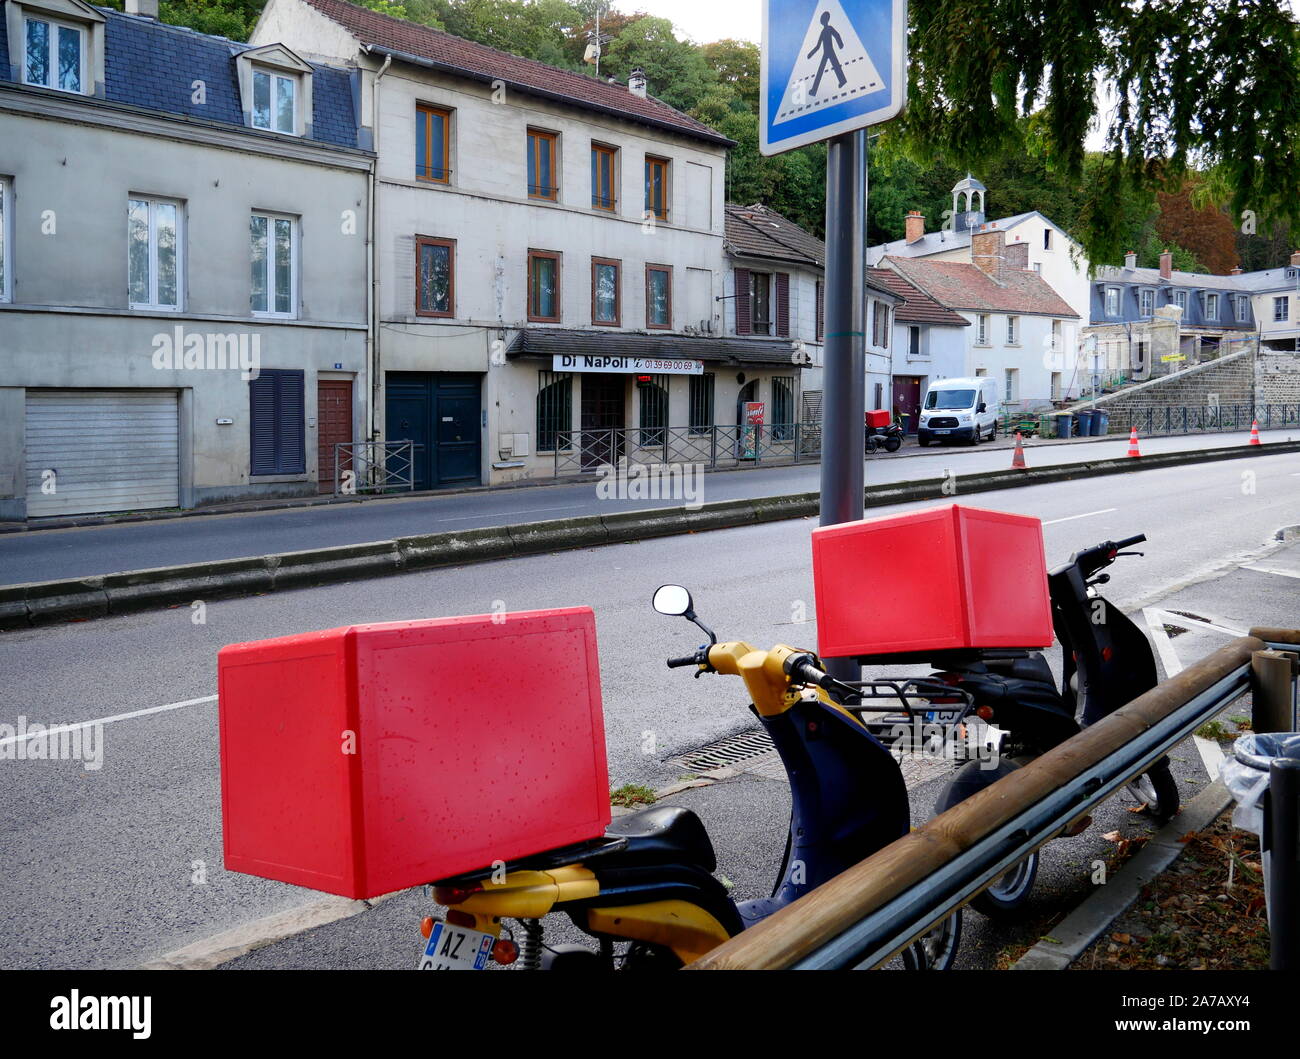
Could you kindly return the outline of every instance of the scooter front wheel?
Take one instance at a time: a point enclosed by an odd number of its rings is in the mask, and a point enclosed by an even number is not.
[[[1169,759],[1165,756],[1143,775],[1126,786],[1126,790],[1143,805],[1148,812],[1160,823],[1166,822],[1176,814],[1180,806],[1180,798],[1178,788],[1170,767]]]
[[[961,910],[958,910],[931,931],[915,941],[901,952],[905,970],[949,970],[955,962],[961,935]]]
[[[901,448],[902,440],[896,437],[891,437],[885,441],[885,447],[887,452],[896,452]]]

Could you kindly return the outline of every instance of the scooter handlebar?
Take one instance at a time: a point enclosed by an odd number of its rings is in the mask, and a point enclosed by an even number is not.
[[[666,665],[670,668],[681,668],[701,664],[698,653],[691,656],[680,657],[676,658],[669,658]]]
[[[1148,539],[1145,534],[1139,534],[1130,538],[1115,542],[1115,549],[1123,549],[1144,542]]]

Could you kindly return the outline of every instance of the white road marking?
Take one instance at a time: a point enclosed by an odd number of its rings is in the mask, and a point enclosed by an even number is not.
[[[1186,623],[1239,635],[1234,631],[1178,615],[1157,608],[1147,607],[1142,612],[1165,671],[1165,680],[1169,679],[1184,668],[1164,627],[1166,621],[1170,624]],[[1217,743],[1194,734],[1193,741],[1207,774],[1212,782],[1218,779],[1221,765],[1224,755]]]
[[[1295,578],[1300,578],[1300,571],[1288,570],[1261,564],[1249,565],[1243,568],[1245,569],[1270,574]]]
[[[66,731],[117,722],[134,718],[188,707],[216,701],[217,695],[210,695],[204,697],[186,700],[72,724],[54,726],[35,734],[16,735],[0,739],[0,746],[36,738],[45,738]]]
[[[1111,508],[1060,518],[1043,522],[1045,526],[1093,516],[1116,511],[1118,508]]]

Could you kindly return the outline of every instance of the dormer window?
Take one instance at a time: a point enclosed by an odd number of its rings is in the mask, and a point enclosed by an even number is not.
[[[242,106],[247,124],[252,128],[284,135],[312,137],[312,67],[282,44],[272,44],[242,52],[238,57],[239,78]]]
[[[256,128],[293,135],[297,132],[296,115],[297,111],[298,77],[263,69],[253,68],[253,91],[252,124]]]
[[[1188,294],[1186,290],[1176,290],[1174,293],[1174,302],[1184,315],[1186,315]]]
[[[1120,290],[1116,287],[1107,287],[1105,290],[1105,314],[1110,317],[1115,317],[1119,315],[1119,306]]]
[[[1144,288],[1139,291],[1140,316],[1149,317],[1153,315],[1154,307],[1154,296],[1155,292],[1153,290]]]
[[[25,48],[24,83],[80,94],[84,92],[85,74],[85,31],[80,27],[46,18],[29,16],[25,20]]]
[[[1206,294],[1205,305],[1205,310],[1207,319],[1212,320],[1218,320],[1219,316],[1219,295],[1215,293]]]

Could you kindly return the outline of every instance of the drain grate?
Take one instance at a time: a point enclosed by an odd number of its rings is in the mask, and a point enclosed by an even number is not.
[[[672,763],[686,769],[697,771],[705,771],[726,767],[736,768],[775,752],[774,744],[766,731],[761,728],[732,735],[672,759]]]

